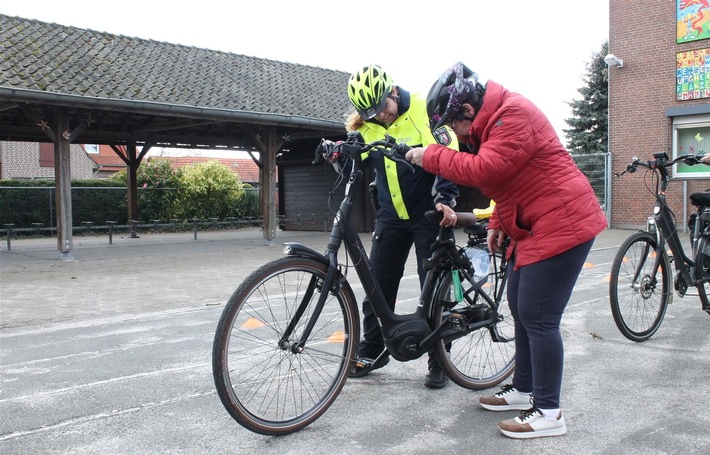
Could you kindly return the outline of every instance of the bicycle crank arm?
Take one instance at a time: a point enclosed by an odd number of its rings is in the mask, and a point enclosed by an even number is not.
[[[437,340],[442,339],[446,343],[462,337],[469,333],[486,327],[496,322],[496,320],[492,315],[487,319],[470,323],[464,315],[454,313],[450,315],[430,334],[419,343],[419,349],[425,350],[429,350]]]

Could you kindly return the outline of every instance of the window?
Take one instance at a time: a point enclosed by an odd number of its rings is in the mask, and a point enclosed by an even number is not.
[[[99,145],[97,144],[84,144],[83,147],[86,153],[94,154],[98,154],[99,152]]]
[[[42,167],[54,167],[54,143],[47,143],[43,142],[39,144],[40,151],[39,166]]]
[[[704,155],[710,153],[710,115],[703,115],[699,116],[675,117],[673,123],[673,156],[688,154]],[[710,177],[710,169],[706,166],[690,166],[682,164],[678,164],[674,172],[674,177],[689,178],[706,178]]]

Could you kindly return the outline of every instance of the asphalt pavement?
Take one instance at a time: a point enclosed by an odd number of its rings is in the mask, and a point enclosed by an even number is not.
[[[13,239],[9,252],[4,238],[0,246],[0,454],[209,454],[213,453],[316,454],[550,453],[619,454],[708,454],[708,390],[704,385],[710,369],[710,316],[701,311],[697,297],[675,298],[660,329],[649,342],[635,343],[624,338],[614,326],[608,303],[608,273],[616,249],[632,230],[607,230],[597,238],[564,317],[565,367],[562,402],[569,433],[563,437],[518,441],[499,435],[496,423],[515,414],[486,412],[477,405],[478,398],[495,390],[469,391],[451,384],[443,390],[427,390],[423,385],[427,359],[392,363],[362,379],[350,378],[333,406],[311,426],[289,436],[270,437],[253,434],[233,421],[218,401],[211,376],[211,342],[224,303],[247,274],[267,261],[281,257],[283,241],[298,241],[323,252],[327,239],[327,232],[278,231],[274,242],[266,242],[257,228],[231,231],[162,233],[141,233],[139,239],[118,233],[109,245],[108,236],[76,236],[70,259],[61,259],[54,238]],[[404,309],[415,302],[418,284],[411,255],[397,305]],[[357,276],[349,276],[358,294]],[[369,235],[363,235],[364,244],[369,248]]]

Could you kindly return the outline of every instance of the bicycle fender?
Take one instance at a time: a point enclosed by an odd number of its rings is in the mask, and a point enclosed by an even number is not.
[[[290,256],[295,256],[308,258],[316,260],[326,265],[330,264],[326,256],[302,244],[295,242],[285,242],[283,251],[285,255]]]

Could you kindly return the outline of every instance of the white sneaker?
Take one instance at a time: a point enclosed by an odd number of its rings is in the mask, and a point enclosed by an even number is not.
[[[522,411],[519,416],[513,419],[506,420],[499,423],[500,431],[507,437],[518,439],[522,439],[553,436],[560,436],[566,434],[566,426],[564,418],[560,412],[556,418],[545,417],[538,408],[533,408],[526,411]]]
[[[533,407],[530,395],[521,393],[511,385],[504,385],[501,391],[492,396],[482,397],[478,400],[483,408],[492,411],[523,410],[527,410]]]

